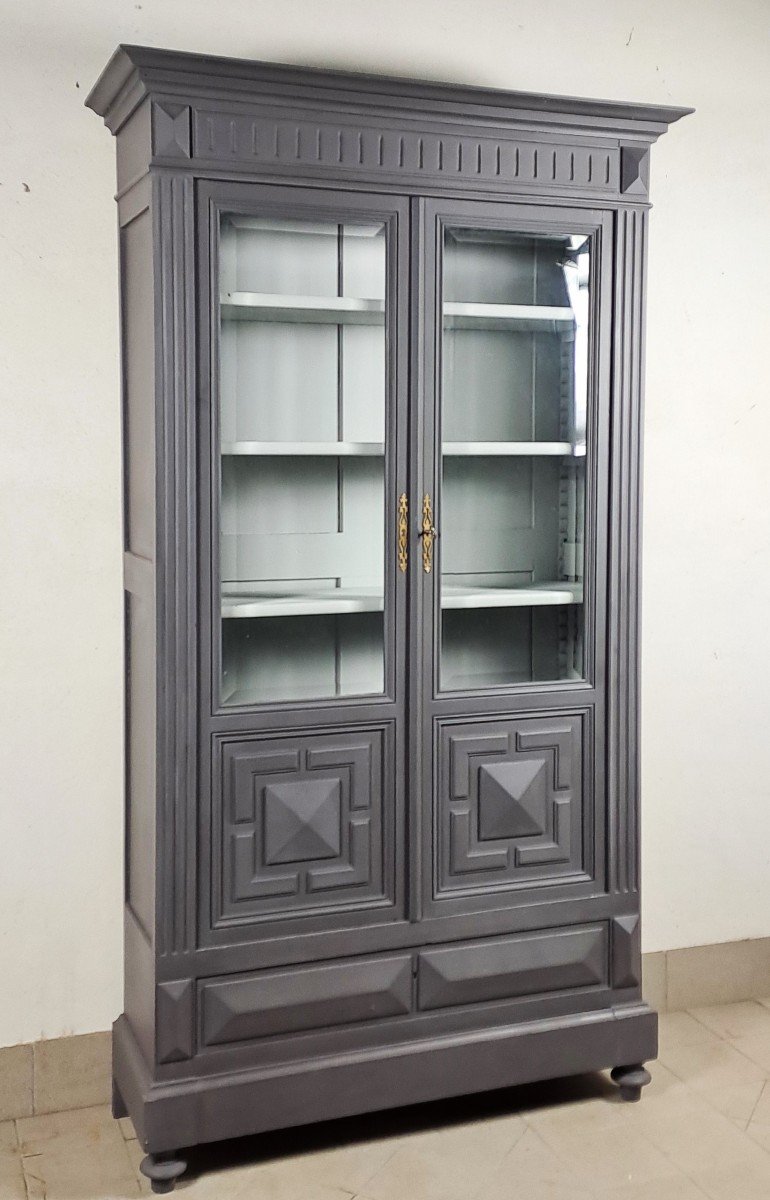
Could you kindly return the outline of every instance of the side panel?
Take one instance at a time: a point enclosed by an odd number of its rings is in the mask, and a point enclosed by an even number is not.
[[[146,176],[119,204],[120,320],[122,367],[124,582],[125,596],[125,955],[125,1012],[144,1054],[153,1058],[156,867],[156,798],[157,794],[156,699],[157,677],[155,465],[156,431],[156,381],[154,347],[154,212],[150,179]]]

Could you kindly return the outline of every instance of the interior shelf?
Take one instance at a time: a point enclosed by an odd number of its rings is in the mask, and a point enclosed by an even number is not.
[[[382,442],[353,442],[269,441],[236,441],[222,444],[222,454],[230,456],[286,456],[375,457],[384,455],[384,446]]]
[[[385,304],[383,300],[345,297],[324,297],[234,291],[221,294],[220,309],[223,318],[233,320],[256,320],[265,322],[382,325],[384,321]]]
[[[577,455],[586,451],[581,447],[577,447],[570,442],[540,442],[536,441],[522,442],[496,441],[489,442],[479,441],[461,442],[443,442],[442,449],[443,456],[558,456]]]
[[[222,598],[222,618],[240,618],[327,614],[338,614],[382,611],[384,606],[382,589],[357,589],[331,588],[279,593],[251,590],[225,593]]]
[[[384,606],[382,590],[334,588],[280,593],[248,590],[228,592],[222,596],[222,618],[245,618],[324,614],[338,614],[382,611]],[[570,583],[538,583],[512,588],[476,587],[463,585],[442,586],[442,609],[469,609],[580,604],[582,600],[582,585]]]
[[[222,454],[228,456],[381,457],[385,450],[382,442],[240,441],[222,443]],[[585,452],[569,442],[543,442],[469,441],[469,442],[443,442],[442,451],[445,456],[530,456],[575,456]]]
[[[312,322],[316,323],[380,325],[384,322],[385,304],[383,300],[347,297],[324,297],[234,291],[223,293],[220,300],[222,318],[233,320],[253,320],[292,323]],[[448,302],[443,305],[444,329],[485,329],[563,332],[575,328],[575,314],[571,307],[485,303]]]
[[[569,307],[488,303],[472,303],[448,302],[443,305],[444,328],[448,330],[475,329],[504,330],[524,330],[532,332],[564,332],[575,328],[575,312]]]
[[[563,605],[580,604],[583,598],[582,584],[561,582],[526,584],[515,588],[499,588],[483,586],[476,587],[464,585],[442,585],[442,609],[465,609]]]

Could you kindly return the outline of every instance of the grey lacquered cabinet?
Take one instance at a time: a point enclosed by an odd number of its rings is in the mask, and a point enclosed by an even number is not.
[[[610,1066],[626,1099],[637,1099],[656,1048],[656,1017],[640,998],[637,674],[639,441],[649,145],[686,110],[459,88],[122,47],[87,100],[117,137],[123,374],[126,681],[126,989],[114,1036],[115,1113],[132,1115],[155,1191],[169,1190],[185,1165],[179,1150],[194,1143]]]

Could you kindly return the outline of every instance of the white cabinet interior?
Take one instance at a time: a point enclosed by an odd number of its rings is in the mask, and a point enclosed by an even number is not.
[[[222,701],[232,705],[383,692],[385,369],[385,307],[386,239],[383,224],[284,221],[229,215],[222,219],[220,233],[220,374],[222,654]]]
[[[535,681],[581,678],[583,673],[583,561],[585,498],[589,253],[586,237],[520,236],[504,230],[448,228],[444,236],[442,282],[443,305],[441,421],[442,452],[441,537],[441,597],[442,625],[440,682],[443,690],[476,689]]]

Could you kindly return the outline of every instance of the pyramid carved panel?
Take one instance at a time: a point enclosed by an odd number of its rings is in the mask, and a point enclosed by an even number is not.
[[[393,896],[392,832],[393,802],[386,803],[385,776],[386,729],[367,729],[342,733],[323,732],[224,741],[221,751],[221,821],[218,858],[212,883],[212,905],[215,927],[252,916],[257,920],[308,913],[340,904],[362,906],[387,903]]]
[[[486,890],[497,891],[527,885],[589,878],[584,848],[590,840],[583,823],[590,817],[583,795],[584,713],[467,723],[439,722],[440,745],[435,860],[437,864],[434,891],[436,898]]]

